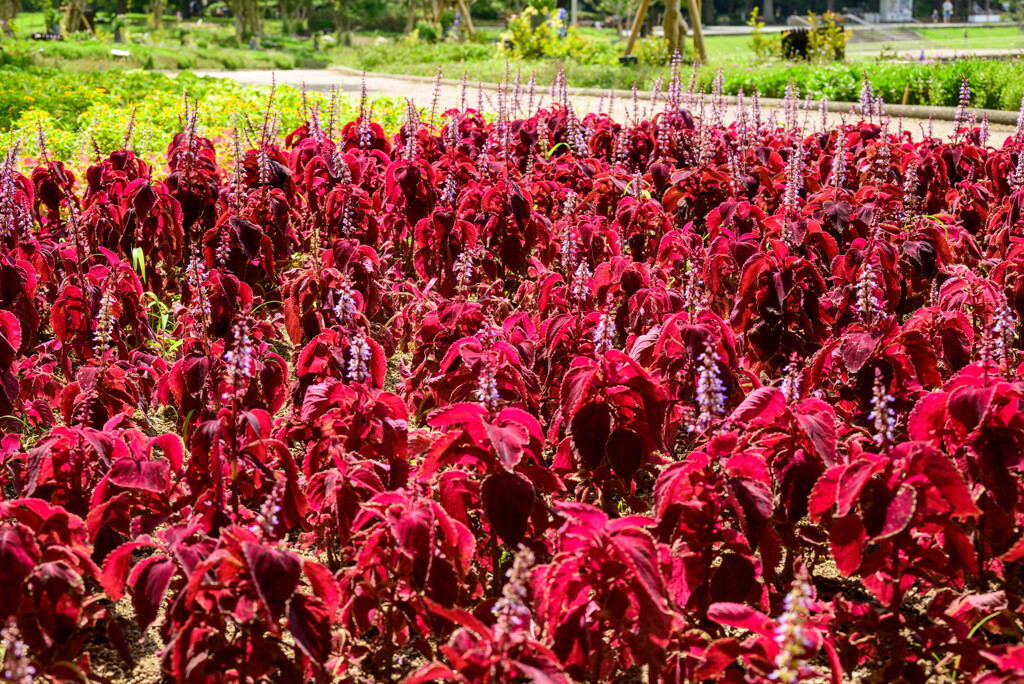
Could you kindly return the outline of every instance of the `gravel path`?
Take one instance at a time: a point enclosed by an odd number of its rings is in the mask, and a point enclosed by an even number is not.
[[[269,85],[273,77],[277,83],[298,87],[305,83],[308,90],[326,92],[333,87],[352,97],[358,97],[361,86],[361,76],[333,70],[298,70],[278,71],[197,71],[198,74],[232,79],[247,85]],[[432,83],[374,75],[366,78],[367,91],[371,96],[409,97],[420,106],[429,106],[433,96],[434,87]],[[603,106],[606,112],[608,103],[597,97],[579,95],[572,98],[577,111],[584,115]],[[441,85],[440,104],[442,109],[459,105],[461,86]],[[1013,130],[1014,126],[994,124],[990,126],[994,144],[1000,147],[1003,141]],[[927,120],[903,119],[903,126],[917,138],[921,137],[928,124]],[[953,130],[952,122],[935,120],[932,124],[934,136],[949,136]],[[621,97],[614,100],[614,114],[621,116],[633,105]],[[479,92],[474,82],[470,81],[468,96],[471,107],[478,102]],[[483,95],[488,108],[496,108],[490,103],[494,91],[484,90]],[[830,124],[837,124],[844,118],[838,111],[830,114]],[[538,85],[538,93],[546,97],[549,84]],[[641,115],[645,106],[649,107],[649,103],[640,101]],[[819,121],[815,112],[811,114],[813,123]],[[729,108],[728,119],[734,115],[734,109]]]

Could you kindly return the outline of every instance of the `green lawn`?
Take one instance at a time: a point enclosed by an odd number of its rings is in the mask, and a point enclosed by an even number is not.
[[[178,22],[174,16],[165,16],[161,30],[154,30],[150,16],[145,14],[128,14],[125,21],[129,44],[120,47],[114,44],[112,29],[108,23],[97,22],[94,36],[79,34],[58,42],[31,41],[31,34],[45,31],[42,12],[26,12],[18,15],[15,25],[17,39],[0,42],[0,63],[58,67],[80,72],[90,72],[98,69],[127,67],[177,70],[193,68],[222,69],[289,69],[297,67],[317,68],[329,65],[334,59],[330,53],[341,48],[333,47],[330,40],[321,41],[321,52],[314,52],[312,38],[283,35],[282,21],[266,20],[259,50],[251,50],[236,39],[233,20],[212,17]],[[116,60],[109,52],[116,47],[126,48],[132,53],[128,60]]]
[[[962,52],[994,50],[1013,50],[1024,49],[1024,34],[1014,26],[980,26],[967,28],[967,42],[964,41],[964,28],[919,28],[914,31],[921,36],[920,40],[892,42],[876,42],[852,43],[847,46],[848,55],[864,58],[874,57],[884,52],[890,52],[894,49],[898,55],[940,49]]]

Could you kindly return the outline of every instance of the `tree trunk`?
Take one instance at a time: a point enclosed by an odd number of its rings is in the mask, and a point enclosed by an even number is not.
[[[765,0],[764,5],[764,22],[767,24],[775,24],[775,15],[774,0]]]
[[[687,33],[687,27],[681,11],[681,0],[666,0],[666,7],[663,24],[665,38],[668,46],[668,51],[670,55],[674,55],[677,50],[682,54],[685,52],[685,44]]]
[[[85,16],[85,0],[69,0],[65,17],[65,26],[66,30],[69,35],[79,31],[87,31],[92,33],[92,28],[89,24]]]
[[[697,7],[696,0],[688,0],[688,8],[690,15],[694,22],[693,28],[695,52],[702,62],[706,64],[708,59],[705,43],[704,42],[700,16],[700,11]]]
[[[5,35],[9,37],[13,36],[13,29],[11,25],[12,20],[16,17],[19,4],[17,0],[0,0],[0,27]]]
[[[254,23],[253,26],[254,33],[257,35],[262,35],[262,16],[258,0],[252,0],[252,8],[253,12],[252,15]]]
[[[641,27],[647,13],[649,5],[649,0],[641,0],[640,6],[634,19],[631,32],[623,55],[628,55],[632,54],[636,41],[639,36]]]
[[[158,30],[163,28],[163,22],[162,24],[164,5],[164,0],[151,0],[151,5],[150,7],[154,29]]]

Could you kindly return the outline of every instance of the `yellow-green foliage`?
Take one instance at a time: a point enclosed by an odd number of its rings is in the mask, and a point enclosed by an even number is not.
[[[765,33],[763,30],[765,23],[759,19],[759,7],[755,6],[751,11],[747,24],[752,29],[748,42],[750,49],[754,54],[757,62],[761,63],[770,61],[779,57],[781,52],[780,35],[776,33]]]
[[[582,63],[589,62],[594,51],[592,44],[573,27],[566,28],[558,13],[543,15],[531,5],[520,14],[513,16],[509,21],[509,31],[502,34],[502,50],[508,49],[507,43],[511,43],[511,55],[521,59],[560,58],[572,58]],[[560,35],[564,29],[565,37]]]
[[[634,53],[637,57],[640,63],[652,66],[662,66],[669,63],[671,57],[669,53],[667,40],[662,37],[650,36],[637,42]],[[685,46],[680,45],[681,49]]]
[[[837,25],[835,13],[827,12],[820,16],[808,11],[808,17],[811,27],[808,38],[808,51],[810,59],[818,61],[832,61],[843,59],[845,55],[845,46],[850,33]]]
[[[185,93],[198,99],[203,135],[216,139],[226,135],[238,119],[244,125],[246,116],[263,111],[269,91],[266,87],[246,87],[225,79],[206,78],[184,73],[175,77],[149,72],[100,72],[93,74],[66,74],[54,69],[32,68],[28,69],[0,69],[0,151],[8,149],[20,139],[22,155],[38,156],[38,130],[42,127],[50,154],[78,166],[86,164],[94,155],[93,140],[103,155],[120,147],[132,110],[137,112],[131,147],[138,153],[160,163],[173,135],[181,130],[179,118]],[[278,87],[274,110],[282,119],[281,133],[291,131],[304,121],[301,92],[291,87]],[[395,98],[377,98],[374,103],[374,118],[389,131],[397,130],[399,113],[404,106]],[[339,121],[349,121],[357,115],[358,101],[354,96],[340,97]],[[328,106],[327,97],[319,93],[307,93],[309,103],[320,102],[325,112]]]

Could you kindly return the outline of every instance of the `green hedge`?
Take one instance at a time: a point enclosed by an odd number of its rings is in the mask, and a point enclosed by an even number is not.
[[[961,76],[969,77],[973,95],[972,104],[981,108],[1017,110],[1024,95],[1024,59],[1010,61],[964,60],[946,63],[930,62],[849,61],[826,65],[799,63],[780,63],[751,67],[732,64],[723,68],[726,94],[735,94],[742,88],[749,95],[757,88],[763,97],[782,97],[791,78],[800,89],[801,98],[809,92],[815,99],[824,95],[833,101],[858,102],[863,77],[865,73],[887,103],[901,103],[908,83],[907,104],[953,106],[957,105]],[[457,78],[467,69],[474,81],[498,81],[506,69],[497,45],[472,43],[428,45],[389,43],[384,45],[362,46],[342,56],[342,62],[349,66],[372,71],[432,76],[440,64],[447,76]],[[646,65],[624,67],[618,63],[617,54],[612,48],[600,44],[593,59],[584,64],[574,60],[522,60],[512,63],[513,70],[521,70],[525,81],[531,70],[536,72],[538,83],[548,84],[561,63],[571,87],[630,89],[635,82],[641,89],[650,89],[656,77],[669,78],[668,69]],[[702,68],[700,78],[708,92],[715,73],[712,68]],[[688,81],[690,70],[683,68]]]
[[[973,106],[992,109],[1017,110],[1024,95],[1024,60],[1007,61],[963,60],[949,63],[885,62],[849,62],[820,66],[799,64],[777,66],[767,69],[730,69],[724,72],[726,90],[733,95],[742,87],[749,95],[756,87],[764,97],[783,97],[786,85],[791,78],[799,87],[802,95],[809,93],[816,98],[824,95],[833,101],[858,101],[863,77],[867,75],[873,86],[887,103],[901,103],[909,83],[908,104],[954,106],[958,104],[958,96],[962,77],[966,76],[970,82]],[[709,82],[712,75],[704,74],[705,81]]]

